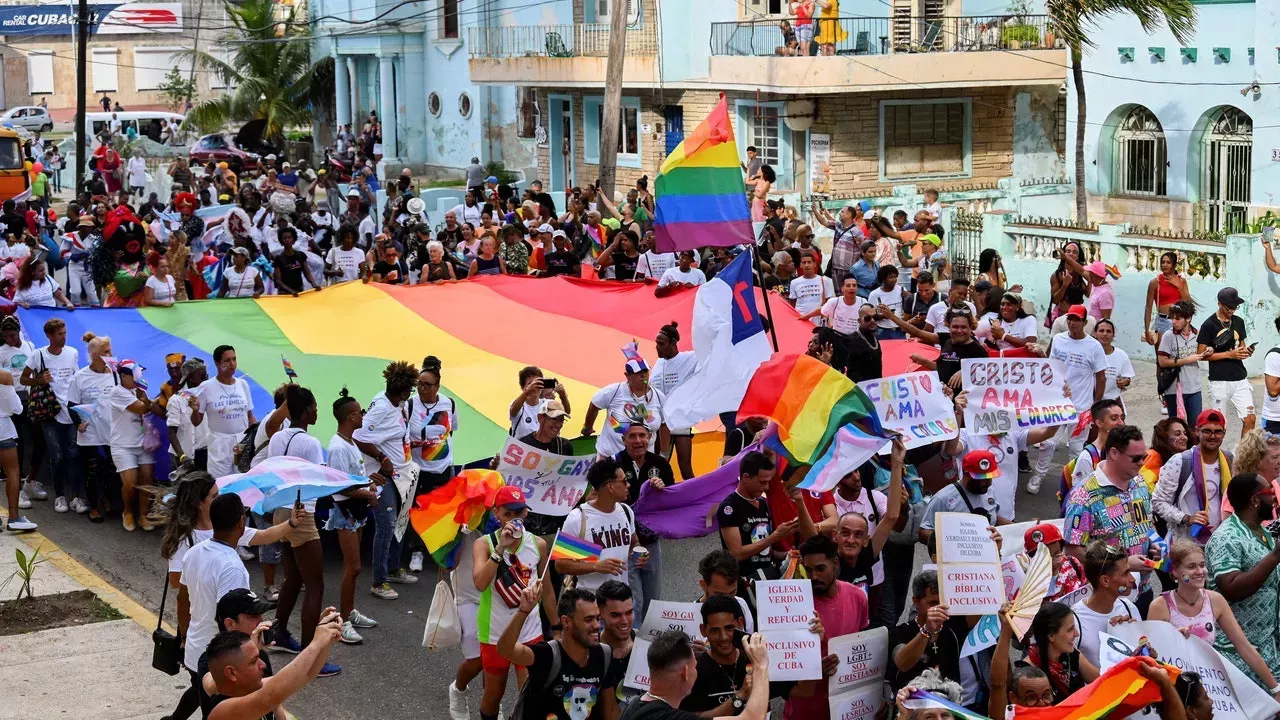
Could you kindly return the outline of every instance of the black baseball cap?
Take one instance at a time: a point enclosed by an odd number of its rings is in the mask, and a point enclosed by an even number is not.
[[[1217,297],[1218,302],[1228,307],[1233,309],[1239,306],[1245,302],[1240,296],[1237,290],[1232,287],[1225,287],[1218,292]]]
[[[245,588],[238,588],[228,592],[218,601],[215,612],[215,619],[220,629],[225,619],[235,619],[242,615],[264,615],[272,607],[270,603],[256,595],[252,590]]]

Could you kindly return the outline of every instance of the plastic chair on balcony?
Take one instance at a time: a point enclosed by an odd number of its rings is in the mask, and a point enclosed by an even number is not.
[[[545,38],[545,47],[547,56],[552,57],[572,57],[573,53],[568,50],[565,45],[561,36],[558,32],[548,32]]]
[[[925,29],[921,40],[915,51],[918,52],[929,52],[933,51],[938,40],[941,35],[943,29],[941,21],[925,21]]]
[[[856,35],[853,48],[842,48],[837,51],[837,55],[861,55],[870,53],[870,31],[859,31]]]

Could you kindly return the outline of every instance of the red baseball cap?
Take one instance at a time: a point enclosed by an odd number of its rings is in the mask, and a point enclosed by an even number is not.
[[[1024,548],[1029,553],[1033,552],[1040,543],[1047,545],[1056,542],[1063,542],[1063,537],[1059,529],[1054,525],[1050,523],[1042,523],[1029,528],[1024,535]]]
[[[1086,307],[1083,305],[1071,305],[1066,312],[1066,316],[1075,316],[1082,320],[1087,319],[1088,315]]]
[[[1226,421],[1222,412],[1216,409],[1210,408],[1201,411],[1196,419],[1195,426],[1197,429],[1207,424],[1215,424],[1222,425],[1225,429]]]
[[[1001,472],[994,454],[987,450],[976,449],[965,454],[962,461],[962,468],[965,474],[977,479],[993,479],[1000,476]]]
[[[510,485],[505,485],[496,492],[494,502],[494,508],[500,507],[504,507],[510,510],[520,510],[528,508],[525,495],[519,487]]]

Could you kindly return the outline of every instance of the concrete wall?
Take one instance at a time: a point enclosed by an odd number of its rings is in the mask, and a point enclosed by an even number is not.
[[[1274,31],[1280,21],[1280,7],[1275,3],[1197,3],[1199,16],[1196,34],[1185,45],[1198,50],[1197,62],[1182,60],[1179,51],[1181,44],[1163,29],[1147,36],[1133,17],[1121,14],[1101,24],[1093,35],[1097,47],[1087,54],[1085,82],[1088,114],[1085,149],[1087,186],[1091,194],[1105,196],[1114,192],[1109,159],[1114,124],[1127,106],[1138,104],[1149,108],[1161,122],[1168,143],[1168,200],[1173,203],[1154,203],[1148,200],[1093,201],[1102,219],[1131,220],[1182,227],[1189,225],[1191,208],[1184,204],[1201,200],[1200,136],[1205,122],[1220,108],[1231,105],[1248,113],[1255,123],[1252,156],[1252,201],[1255,206],[1280,206],[1275,194],[1280,186],[1280,164],[1272,161],[1271,150],[1280,146],[1280,127],[1270,120],[1280,109],[1280,95],[1267,85],[1280,79]],[[1068,138],[1074,138],[1076,105],[1074,85],[1068,89]],[[1256,79],[1265,86],[1260,94],[1240,93]],[[1229,63],[1214,58],[1217,46],[1232,50]],[[1165,48],[1165,61],[1156,61],[1148,50],[1152,47]],[[1118,48],[1134,48],[1134,61],[1122,60]],[[1256,58],[1249,57],[1248,49],[1256,47]]]

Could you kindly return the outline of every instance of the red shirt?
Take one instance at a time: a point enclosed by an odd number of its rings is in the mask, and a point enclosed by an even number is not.
[[[775,527],[798,517],[794,505],[788,495],[781,477],[783,467],[780,463],[766,492],[767,499],[770,507],[770,514]],[[823,506],[835,504],[832,491],[817,493],[809,491],[802,491],[802,496],[811,520],[816,525],[824,519]],[[775,545],[776,549],[788,550],[799,544],[792,538],[784,538]]]

